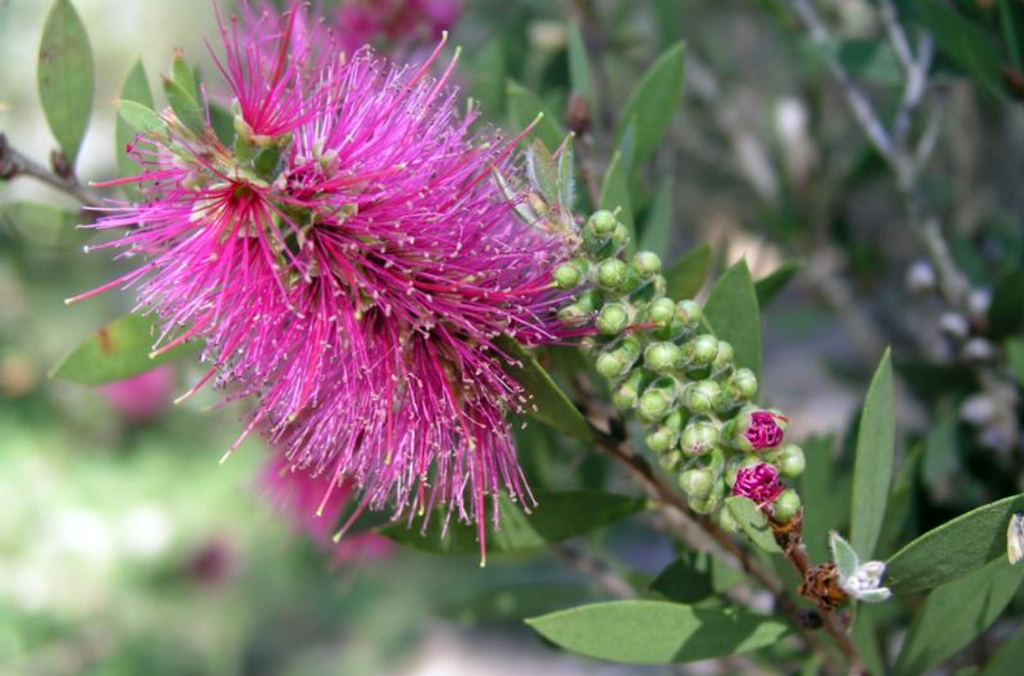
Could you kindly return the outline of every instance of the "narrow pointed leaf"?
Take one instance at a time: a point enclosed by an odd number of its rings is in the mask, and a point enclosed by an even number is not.
[[[592,111],[596,109],[596,97],[594,81],[584,40],[578,23],[574,22],[569,25],[567,50],[568,54],[570,82],[572,90],[584,98],[590,105]]]
[[[850,544],[863,560],[871,559],[883,524],[893,471],[895,448],[896,419],[894,386],[890,351],[887,349],[868,389],[859,425],[855,461],[851,510],[851,531]]]
[[[559,192],[559,204],[567,211],[571,211],[575,206],[575,192],[576,188],[575,181],[574,155],[572,138],[570,136],[565,142],[558,160],[557,168]]]
[[[89,385],[96,385],[125,379],[142,373],[168,362],[196,352],[199,348],[199,341],[190,341],[154,358],[149,357],[155,339],[154,320],[150,317],[132,314],[110,322],[70,352],[54,369],[50,376],[63,380]]]
[[[911,0],[909,6],[926,29],[934,35],[939,50],[955,62],[977,81],[987,91],[994,96],[1001,97],[1004,90],[1002,80],[1001,59],[994,45],[980,28],[943,3],[935,0]]]
[[[119,117],[131,128],[138,132],[159,135],[166,134],[166,123],[155,111],[143,104],[134,101],[118,100],[117,105]]]
[[[752,542],[765,551],[772,553],[780,553],[781,549],[775,540],[766,516],[758,506],[748,498],[740,496],[734,496],[726,499],[725,504],[745,534],[749,537]]]
[[[177,82],[171,79],[163,78],[164,91],[170,106],[180,122],[188,129],[196,134],[202,134],[205,128],[205,118],[199,105],[192,92],[188,91]]]
[[[764,309],[786,288],[803,266],[802,260],[790,260],[783,263],[771,273],[755,282],[755,286],[760,308]]]
[[[708,609],[667,602],[638,600],[602,603],[582,606],[527,620],[527,624],[549,641],[578,654],[619,663],[665,665],[721,657],[750,651],[775,643],[791,631],[786,624],[776,619],[737,609]]]
[[[544,113],[543,117],[534,129],[533,134],[544,142],[548,148],[557,148],[565,135],[559,123],[560,118],[552,113],[538,96],[517,82],[510,80],[506,87],[506,95],[509,111],[514,127],[513,131],[517,133],[532,123],[537,117],[539,113]]]
[[[651,157],[659,146],[682,100],[684,73],[684,45],[680,42],[667,49],[645,73],[625,104],[619,119],[617,138],[621,138],[629,121],[635,118],[636,128],[635,150],[633,154],[631,167],[638,166]]]
[[[703,552],[686,552],[666,567],[649,586],[650,591],[661,595],[672,601],[679,603],[694,603],[726,590],[743,581],[742,573],[726,565],[718,558]]]
[[[128,148],[134,141],[137,131],[135,127],[129,124],[122,116],[118,115],[115,128],[116,156],[119,172],[122,177],[136,176],[142,172],[141,166],[128,154]],[[129,73],[121,89],[120,100],[138,103],[148,109],[153,109],[153,99],[144,66],[140,58],[135,64]],[[134,195],[138,195],[138,189],[134,186],[126,186],[127,190]]]
[[[172,79],[187,93],[197,102],[201,100],[200,93],[195,72],[189,66],[180,53],[175,53],[172,58]]]
[[[646,509],[646,499],[593,491],[580,491],[535,494],[538,504],[528,515],[519,505],[513,504],[505,495],[501,497],[501,519],[499,529],[488,531],[486,545],[488,554],[527,552],[544,549],[552,543],[583,535],[621,520]],[[381,534],[401,544],[426,552],[441,554],[477,556],[479,552],[476,526],[457,522],[453,515],[446,532],[442,535],[445,511],[439,510],[432,514],[425,533],[415,526],[408,528],[404,522],[390,524],[378,530]]]
[[[538,420],[571,436],[587,441],[591,440],[593,436],[589,425],[579,410],[558,386],[551,377],[524,348],[510,338],[500,337],[496,342],[497,346],[516,363],[510,363],[506,365],[508,371],[531,397],[532,416]]]
[[[735,361],[738,366],[750,368],[759,378],[761,369],[761,338],[760,313],[756,294],[749,270],[745,261],[741,260],[728,269],[714,285],[704,308],[705,316],[719,338],[731,344],[735,351]]]
[[[705,281],[711,266],[712,258],[711,248],[706,242],[691,249],[672,265],[665,274],[667,295],[677,301],[693,298],[699,292]]]
[[[1013,567],[1004,559],[998,559],[964,577],[937,588],[931,593],[915,616],[894,670],[894,676],[916,676],[927,672],[958,652],[989,627],[1000,615],[1016,594],[1024,576],[1024,567]]]
[[[997,558],[1006,560],[1006,531],[1009,520],[1014,513],[1024,510],[1024,492],[978,508],[960,516],[926,533],[908,544],[888,560],[884,584],[898,594],[909,594],[936,587],[971,573]]]
[[[1018,332],[1024,322],[1024,273],[1018,270],[1013,270],[1002,277],[993,290],[992,300],[988,313],[988,323],[989,335],[994,339],[999,340]]]
[[[559,181],[558,170],[553,155],[539,138],[535,138],[530,147],[527,164],[531,180],[540,190],[541,194],[548,204],[557,204],[560,200]]]
[[[599,207],[603,209],[618,210],[617,216],[620,222],[627,226],[632,234],[631,245],[635,248],[635,226],[629,189],[628,172],[628,167],[624,161],[620,152],[616,151],[609,164],[602,180]]]
[[[69,0],[56,0],[47,17],[40,46],[37,75],[39,95],[45,116],[51,130],[67,160],[73,166],[90,119],[94,92],[94,68],[92,52],[84,25]]]
[[[665,256],[669,248],[674,222],[674,183],[671,176],[666,176],[663,180],[656,193],[651,207],[643,228],[639,246],[641,250],[652,251],[661,256]]]
[[[1009,365],[1020,386],[1024,387],[1024,339],[1016,338],[1011,338],[1006,341],[1005,346]]]
[[[1024,659],[1024,625],[1021,625],[1015,633],[1003,641],[1002,645],[988,662],[978,676],[1019,676]]]

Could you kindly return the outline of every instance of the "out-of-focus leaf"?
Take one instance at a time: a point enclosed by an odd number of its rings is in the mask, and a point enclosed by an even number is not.
[[[234,127],[233,118],[232,114],[224,107],[216,103],[210,102],[209,109],[210,125],[218,139],[225,147],[232,147],[234,143],[236,134]]]
[[[666,255],[669,247],[674,221],[674,183],[671,176],[666,176],[662,181],[657,191],[642,230],[638,249],[655,252],[660,256]]]
[[[865,664],[869,673],[881,675],[886,673],[885,662],[878,639],[877,625],[874,616],[876,606],[868,604],[861,604],[857,606],[855,622],[851,632],[853,641]]]
[[[860,78],[883,86],[894,87],[900,86],[904,80],[904,71],[894,50],[886,40],[857,39],[831,40],[824,43],[809,44],[808,51],[823,62],[835,61],[842,65],[844,69]]]
[[[767,552],[780,553],[781,549],[776,542],[766,516],[754,502],[747,498],[740,496],[734,496],[726,499],[725,504],[744,532],[756,545]]]
[[[119,172],[122,177],[137,176],[143,171],[138,163],[129,155],[128,149],[135,139],[136,133],[135,128],[127,123],[120,114],[116,121],[115,132],[116,154]],[[152,109],[154,103],[143,63],[140,58],[131,69],[122,87],[120,95],[120,101],[131,101],[140,104],[148,109]],[[137,197],[139,193],[137,187],[133,185],[126,185],[125,189],[131,195]]]
[[[163,88],[169,104],[174,113],[182,124],[195,134],[202,134],[205,128],[205,118],[198,102],[195,98],[193,92],[186,90],[178,81],[163,77]]]
[[[589,587],[578,584],[563,584],[542,583],[508,585],[481,590],[440,609],[441,615],[464,625],[475,625],[488,622],[519,622],[528,617],[555,611],[562,608],[598,600],[597,595]]]
[[[925,482],[929,487],[933,487],[956,472],[959,465],[958,460],[958,418],[946,410],[944,415],[938,418],[926,436],[924,456],[922,471]]]
[[[198,86],[195,72],[188,65],[180,52],[175,52],[172,58],[171,71],[172,79],[180,86],[183,91],[187,93],[197,102],[202,101],[201,92]]]
[[[1021,625],[1013,635],[1003,641],[1002,645],[985,666],[980,676],[1018,676],[1024,663],[1024,625]]]
[[[740,583],[743,579],[743,574],[726,565],[718,558],[703,552],[685,552],[666,567],[650,585],[650,591],[655,592],[675,602],[687,604],[700,601],[716,593],[722,592]]]
[[[662,665],[707,659],[746,652],[775,643],[790,631],[788,625],[776,619],[736,609],[721,610],[700,608],[668,602],[636,600],[603,603],[582,606],[527,620],[527,624],[548,640],[573,652],[592,657],[621,663]]]
[[[960,516],[924,534],[905,546],[888,560],[884,584],[897,594],[909,594],[938,586],[972,573],[997,558],[1006,559],[1006,530],[1011,516],[1018,511],[1024,511],[1024,494],[1018,494],[978,508]]]
[[[1024,577],[1024,567],[1013,567],[1003,557],[966,576],[943,585],[932,592],[915,616],[894,670],[895,676],[916,676],[927,672],[959,651],[994,622],[1014,597]]]
[[[534,138],[527,156],[527,167],[530,181],[539,188],[541,194],[548,204],[558,204],[560,200],[559,180],[558,171],[554,158],[549,150],[539,138]]]
[[[680,42],[667,49],[645,73],[622,109],[617,130],[617,143],[631,120],[635,119],[635,148],[631,165],[636,168],[652,156],[659,146],[682,99],[684,75],[684,44]]]
[[[988,313],[989,334],[993,339],[998,340],[1018,332],[1024,322],[1024,273],[1018,270],[1013,270],[1003,276],[993,290],[992,300]]]
[[[977,26],[943,3],[935,0],[909,0],[908,4],[926,29],[933,34],[940,50],[962,68],[990,93],[997,97],[1002,97],[1003,91],[1001,68],[1001,60],[993,44]]]
[[[712,258],[712,253],[710,245],[703,243],[691,249],[665,272],[667,295],[677,301],[693,298],[700,290],[704,283],[711,266]]]
[[[1012,64],[1019,70],[1024,69],[1024,52],[1021,45],[1021,33],[1024,28],[1024,10],[1019,3],[1012,0],[998,0],[999,10],[999,23],[1004,42]]]
[[[64,357],[51,374],[53,378],[89,385],[96,385],[125,379],[150,370],[162,364],[195,353],[199,347],[198,340],[184,343],[154,357],[150,357],[155,336],[153,318],[134,314],[124,316],[105,325]]]
[[[853,482],[853,494],[851,508],[851,544],[856,552],[865,560],[871,559],[883,524],[893,471],[896,427],[895,398],[890,350],[886,349],[866,395],[858,432]]]
[[[586,100],[592,111],[596,110],[596,90],[585,43],[578,23],[572,22],[569,26],[567,40],[570,82],[572,89]]]
[[[735,361],[738,366],[750,368],[759,378],[761,369],[761,334],[759,305],[749,270],[745,261],[741,260],[729,268],[714,285],[704,308],[704,314],[719,338],[731,344],[735,352]]]
[[[548,148],[557,148],[565,135],[559,123],[559,117],[554,115],[535,94],[517,82],[509,80],[506,87],[506,99],[513,124],[518,128],[513,131],[519,131],[532,124],[540,112],[543,116],[534,129],[533,134],[542,140]]]
[[[572,137],[568,137],[565,142],[557,161],[557,174],[559,202],[563,209],[570,211],[575,207],[576,181],[574,162],[574,154]]]
[[[895,363],[895,367],[903,382],[909,384],[916,394],[931,405],[938,403],[942,398],[973,392],[978,388],[976,378],[967,367],[942,365],[931,362],[901,360]]]
[[[1024,388],[1024,339],[1016,338],[1011,338],[1006,341],[1005,348],[1007,353],[1007,357],[1010,367],[1017,379],[1019,384]]]
[[[602,181],[599,205],[601,209],[618,210],[617,216],[618,220],[629,228],[631,235],[631,246],[635,249],[635,236],[636,232],[629,189],[628,176],[628,168],[623,160],[620,152],[616,151],[607,168]]]
[[[764,309],[783,291],[804,265],[801,260],[790,260],[783,263],[769,274],[754,283],[760,309]]]
[[[51,130],[68,162],[73,166],[90,119],[94,89],[94,68],[92,52],[84,25],[69,0],[57,0],[51,8],[45,22],[39,53],[37,76],[39,93],[44,113]]]
[[[829,530],[841,527],[836,512],[837,501],[833,484],[832,472],[835,464],[829,453],[835,442],[831,437],[815,437],[805,441],[802,445],[807,459],[807,466],[800,478],[800,492],[805,507],[803,519],[803,532],[808,551],[813,560],[822,560],[826,555],[827,548],[826,543]]]
[[[132,101],[118,100],[117,105],[118,112],[121,119],[138,132],[162,135],[166,133],[166,125],[162,118],[154,111],[145,105]]]
[[[528,514],[503,495],[501,499],[502,518],[499,529],[487,533],[486,545],[488,554],[526,552],[544,549],[551,543],[582,535],[606,526],[644,510],[646,506],[645,499],[593,491],[565,491],[552,493],[539,493],[535,496],[539,505]],[[476,526],[457,522],[453,516],[446,533],[442,538],[445,510],[437,510],[430,518],[426,531],[422,535],[419,528],[407,528],[405,523],[389,524],[378,532],[401,544],[420,550],[438,554],[472,555],[480,552]]]
[[[15,201],[0,204],[0,219],[15,227],[22,236],[36,246],[51,248],[69,247],[81,243],[90,235],[75,227],[82,221],[79,213],[48,204],[24,201]]]
[[[571,436],[587,441],[593,438],[589,424],[577,408],[542,367],[527,350],[510,338],[501,336],[494,343],[514,362],[505,364],[506,369],[531,397],[532,416],[538,420]]]

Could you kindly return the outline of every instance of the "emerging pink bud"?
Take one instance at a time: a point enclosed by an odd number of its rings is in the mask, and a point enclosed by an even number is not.
[[[96,389],[117,414],[127,422],[138,424],[149,422],[159,417],[166,409],[171,402],[174,385],[174,370],[169,366],[161,366],[124,380],[107,383]]]
[[[758,463],[758,464],[741,468],[738,471],[732,489],[732,495],[746,497],[754,501],[762,510],[770,506],[785,489],[783,485],[778,482],[778,470],[769,463]]]
[[[783,440],[785,427],[789,420],[784,416],[766,411],[757,411],[750,414],[750,422],[743,436],[750,442],[754,450],[760,450],[766,448],[778,446]]]

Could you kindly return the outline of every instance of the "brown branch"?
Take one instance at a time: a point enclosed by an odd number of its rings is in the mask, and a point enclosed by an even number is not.
[[[0,181],[8,181],[21,176],[31,177],[56,189],[72,197],[86,207],[96,207],[102,204],[101,196],[93,190],[80,184],[64,158],[58,153],[54,153],[51,158],[53,169],[48,169],[20,152],[10,145],[6,136],[0,132]]]

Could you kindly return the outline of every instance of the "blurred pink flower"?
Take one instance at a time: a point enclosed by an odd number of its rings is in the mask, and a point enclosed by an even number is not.
[[[173,367],[161,366],[136,376],[123,380],[102,385],[96,389],[120,417],[131,423],[145,423],[153,420],[162,414],[170,403],[175,383]]]
[[[413,50],[435,41],[458,21],[463,8],[461,0],[350,0],[342,3],[337,12],[336,26],[341,46],[348,52],[353,52],[366,45],[378,45],[383,43],[397,51]]]

